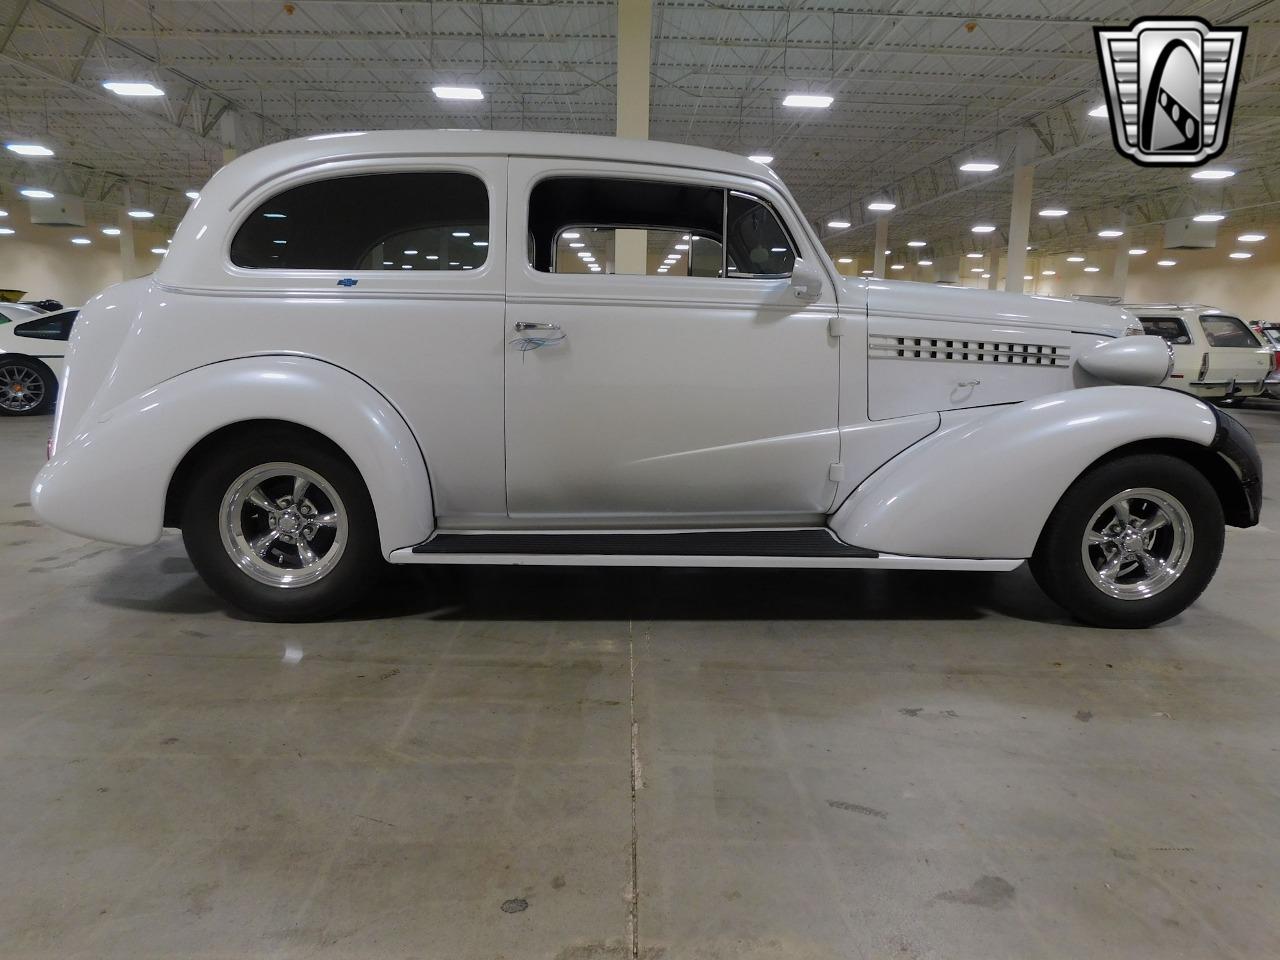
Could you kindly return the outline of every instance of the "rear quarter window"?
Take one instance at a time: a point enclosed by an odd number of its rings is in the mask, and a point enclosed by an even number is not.
[[[1260,345],[1258,340],[1241,320],[1235,317],[1220,315],[1204,315],[1200,317],[1201,326],[1210,345],[1216,347],[1237,347],[1257,349]]]
[[[1140,322],[1146,334],[1161,337],[1171,344],[1184,345],[1192,342],[1184,322],[1180,317],[1140,317]]]

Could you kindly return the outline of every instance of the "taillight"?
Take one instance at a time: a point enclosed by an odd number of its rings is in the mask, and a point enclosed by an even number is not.
[[[1272,371],[1275,372],[1280,373],[1280,349],[1272,350]]]

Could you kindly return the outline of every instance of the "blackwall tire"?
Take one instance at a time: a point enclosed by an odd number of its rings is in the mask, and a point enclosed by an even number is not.
[[[1080,477],[1063,496],[1043,530],[1031,563],[1032,572],[1044,592],[1081,622],[1107,628],[1146,628],[1175,616],[1194,602],[1208,585],[1220,561],[1225,535],[1223,512],[1217,493],[1197,469],[1177,457],[1159,454],[1137,454],[1105,462]]]
[[[55,407],[58,390],[58,384],[55,374],[45,363],[33,358],[18,358],[8,359],[0,354],[0,416],[36,416],[51,413]]]
[[[323,619],[342,611],[364,595],[384,568],[374,510],[362,478],[348,459],[329,443],[289,430],[268,430],[213,449],[191,476],[190,489],[176,492],[182,497],[181,526],[187,552],[201,578],[226,602],[251,615],[272,621],[305,621]]]

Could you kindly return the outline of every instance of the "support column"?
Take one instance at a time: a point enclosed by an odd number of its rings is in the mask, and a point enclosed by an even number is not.
[[[1000,259],[997,252],[993,249],[988,258],[989,264],[988,270],[989,276],[987,280],[987,288],[990,290],[999,290],[999,281]]]
[[[223,158],[223,165],[228,164],[239,155],[242,145],[241,127],[238,114],[231,110],[226,110],[218,120],[220,136],[223,146],[222,154]]]
[[[134,234],[134,219],[128,216],[128,210],[132,207],[131,192],[127,185],[122,188],[121,195],[121,207],[118,214],[120,265],[122,279],[126,281],[138,277],[137,261]]]
[[[1120,245],[1116,251],[1109,292],[1110,294],[1124,298],[1126,289],[1129,260],[1129,240],[1127,236],[1119,239]]]
[[[877,216],[876,225],[873,270],[873,276],[884,279],[886,272],[886,257],[885,252],[888,247],[888,234],[889,218],[885,215]]]
[[[1034,168],[1031,158],[1034,147],[1034,136],[1031,130],[1024,129],[1019,132],[1018,143],[1015,152],[1016,166],[1013,177],[1013,189],[1010,218],[1006,284],[1004,289],[1009,292],[1023,293],[1023,277],[1026,272],[1026,249],[1029,239],[1029,222],[1033,192]]]
[[[616,136],[637,139],[648,139],[649,135],[652,0],[619,0],[617,34],[618,39],[617,104]],[[647,274],[647,232],[642,230],[617,230],[615,237],[615,272],[625,274]]]
[[[935,281],[956,284],[961,282],[960,274],[962,258],[957,255],[935,260]]]

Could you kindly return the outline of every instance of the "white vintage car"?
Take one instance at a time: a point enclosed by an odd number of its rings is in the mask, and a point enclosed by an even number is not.
[[[1273,368],[1272,352],[1242,320],[1218,308],[1200,304],[1125,304],[1124,309],[1137,319],[1147,334],[1161,337],[1169,343],[1174,357],[1174,366],[1169,381],[1170,386],[1203,398],[1231,402],[1258,397],[1266,391],[1266,381]]]
[[[231,162],[200,192],[156,275],[109,288],[80,312],[49,462],[33,484],[34,509],[50,524],[80,535],[125,544],[149,544],[165,526],[180,527],[195,568],[228,602],[260,616],[295,620],[330,615],[359,597],[384,563],[821,567],[1009,571],[1029,560],[1043,588],[1078,619],[1108,626],[1148,626],[1180,612],[1204,590],[1220,559],[1225,526],[1257,523],[1261,498],[1259,458],[1248,434],[1225,413],[1159,385],[1170,371],[1170,349],[1114,306],[839,276],[788,191],[770,168],[726,153],[671,144],[527,133],[401,131],[323,135],[269,146]]]

